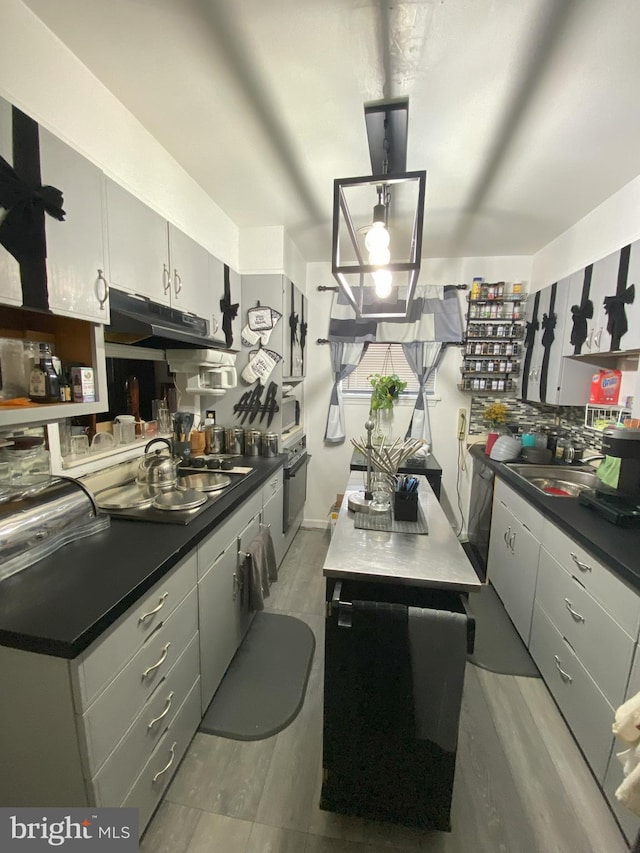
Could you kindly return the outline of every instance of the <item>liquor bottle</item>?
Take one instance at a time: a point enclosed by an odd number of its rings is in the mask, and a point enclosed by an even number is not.
[[[29,386],[29,397],[33,402],[42,403],[60,402],[60,393],[59,378],[53,364],[52,355],[49,344],[41,343],[39,347],[39,358],[31,370]]]

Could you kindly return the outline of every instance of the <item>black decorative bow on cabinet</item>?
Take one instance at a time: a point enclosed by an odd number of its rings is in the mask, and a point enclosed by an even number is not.
[[[574,347],[574,354],[580,355],[582,346],[587,338],[587,321],[593,318],[594,312],[593,302],[589,299],[585,299],[580,305],[575,305],[571,306],[572,322],[572,329],[570,338],[570,342]]]
[[[607,331],[611,336],[611,351],[619,350],[622,336],[628,331],[628,323],[625,310],[625,305],[634,303],[635,294],[635,287],[633,284],[621,293],[613,296],[608,296],[604,298],[604,309],[608,316],[607,325]]]

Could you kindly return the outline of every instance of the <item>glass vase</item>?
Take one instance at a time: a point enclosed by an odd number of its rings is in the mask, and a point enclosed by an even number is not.
[[[372,433],[372,443],[376,445],[386,444],[390,443],[393,432],[393,409],[380,409],[373,413],[374,423],[374,429]]]

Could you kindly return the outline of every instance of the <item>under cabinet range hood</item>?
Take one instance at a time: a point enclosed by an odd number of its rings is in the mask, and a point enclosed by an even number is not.
[[[105,340],[112,343],[129,344],[160,349],[196,348],[201,349],[208,348],[223,349],[224,345],[220,339],[216,340],[210,337],[210,329],[208,319],[154,302],[145,297],[124,293],[111,287],[109,292],[110,308],[110,323],[104,330]]]

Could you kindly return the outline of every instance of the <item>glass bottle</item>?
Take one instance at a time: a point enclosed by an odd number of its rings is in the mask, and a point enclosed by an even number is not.
[[[39,348],[39,359],[33,366],[30,376],[29,387],[29,396],[32,401],[38,403],[51,403],[60,401],[60,391],[59,378],[53,364],[51,349],[48,343],[40,343]]]

